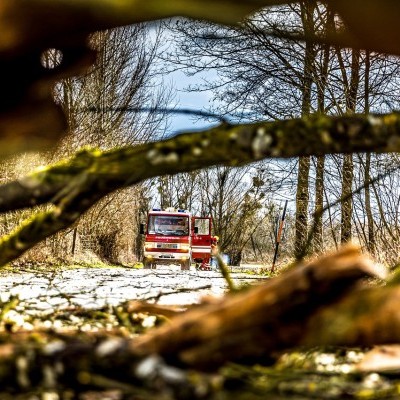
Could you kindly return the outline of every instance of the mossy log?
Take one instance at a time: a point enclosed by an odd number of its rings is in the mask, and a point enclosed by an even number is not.
[[[92,150],[88,149],[80,152],[72,159],[37,171],[22,179],[0,186],[0,212],[15,210],[49,202],[55,205],[53,209],[37,214],[8,236],[0,240],[0,265],[6,264],[43,239],[74,223],[80,215],[105,195],[117,189],[131,185],[152,177],[189,171],[220,164],[236,166],[269,157],[287,157],[368,151],[383,152],[400,151],[400,114],[393,113],[388,115],[369,117],[360,116],[338,117],[316,116],[282,121],[235,125],[223,124],[217,127],[201,132],[181,134],[163,141],[107,151]]]
[[[371,261],[364,256],[354,246],[348,246],[337,253],[331,254],[306,264],[301,264],[278,277],[270,280],[242,294],[231,294],[216,304],[212,304],[186,313],[180,317],[175,317],[171,323],[145,335],[132,342],[132,351],[138,355],[155,354],[162,355],[167,361],[199,368],[212,369],[228,361],[247,362],[252,361],[257,362],[268,357],[273,352],[298,345],[306,334],[304,324],[314,313],[338,299],[350,290],[354,289],[362,278],[375,275],[376,271]]]

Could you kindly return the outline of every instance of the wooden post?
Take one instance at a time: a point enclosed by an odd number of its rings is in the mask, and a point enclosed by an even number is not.
[[[77,228],[76,226],[73,230],[73,234],[72,247],[72,253],[73,257],[75,255],[76,243],[77,232]]]
[[[274,256],[272,265],[271,269],[271,273],[273,273],[275,268],[275,264],[277,259],[278,254],[279,246],[281,239],[284,223],[286,212],[287,208],[288,200],[286,200],[279,226],[276,238],[276,243]]]

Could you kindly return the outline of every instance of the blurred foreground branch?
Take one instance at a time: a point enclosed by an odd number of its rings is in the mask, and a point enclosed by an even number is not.
[[[67,129],[66,119],[60,106],[54,103],[52,94],[54,83],[61,79],[83,74],[94,64],[96,53],[88,44],[88,36],[97,31],[135,23],[180,16],[207,20],[225,24],[237,24],[249,15],[264,7],[295,3],[290,0],[250,0],[246,1],[232,0],[171,0],[167,2],[158,0],[145,1],[121,0],[117,2],[102,0],[67,1],[63,0],[2,0],[0,11],[0,23],[2,27],[2,39],[0,43],[0,59],[2,63],[2,72],[0,79],[2,94],[0,101],[0,155],[5,156],[32,149],[47,149],[58,141]],[[293,37],[293,40],[309,40],[313,42],[325,42],[347,47],[354,47],[400,55],[398,21],[400,17],[400,7],[396,2],[390,1],[359,0],[350,2],[343,0],[327,1],[328,5],[344,19],[346,28],[338,37]],[[60,63],[49,68],[40,62],[48,49],[57,49],[62,57]],[[282,31],[280,37],[292,37],[294,33]]]
[[[7,156],[24,151],[47,149],[55,144],[68,129],[65,116],[60,105],[54,103],[53,94],[54,83],[61,79],[84,74],[95,63],[96,51],[88,45],[88,37],[96,31],[115,28],[119,26],[177,16],[183,16],[206,19],[222,23],[235,24],[247,15],[265,5],[283,3],[283,0],[253,0],[244,2],[236,0],[200,1],[192,0],[183,2],[175,0],[166,2],[158,0],[145,1],[121,0],[117,2],[106,0],[67,1],[63,0],[2,0],[0,10],[0,24],[2,28],[2,34],[0,42],[0,57],[2,68],[0,83],[2,90],[0,101],[0,156]],[[42,63],[48,49],[58,50],[60,61],[50,66]]]
[[[107,337],[81,333],[79,338],[59,335],[36,334],[32,341],[27,334],[17,333],[9,337],[3,336],[0,348],[0,382],[2,386],[22,390],[28,390],[35,386],[54,387],[61,384],[66,384],[73,388],[84,386],[99,387],[106,382],[122,388],[127,383],[129,391],[144,384],[160,387],[161,382],[182,387],[182,383],[187,381],[187,372],[175,368],[180,367],[213,371],[229,361],[266,363],[274,353],[299,346],[338,345],[369,345],[379,343],[396,342],[400,341],[400,313],[397,306],[400,295],[400,287],[394,286],[373,288],[360,284],[363,278],[379,275],[372,262],[361,254],[357,248],[350,246],[335,254],[326,256],[307,264],[300,265],[284,274],[241,293],[232,294],[216,302],[196,307],[176,316],[169,322],[158,328],[154,328],[137,338]],[[127,312],[136,310],[128,305]]]

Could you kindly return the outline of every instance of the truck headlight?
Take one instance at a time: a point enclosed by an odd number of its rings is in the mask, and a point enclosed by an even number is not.
[[[182,244],[181,243],[180,248],[181,250],[188,251],[190,250],[190,245],[188,244],[184,244],[186,243]]]

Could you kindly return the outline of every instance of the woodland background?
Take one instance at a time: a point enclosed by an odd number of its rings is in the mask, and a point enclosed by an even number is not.
[[[4,95],[0,97],[1,214],[0,265],[15,264],[3,270],[0,309],[0,398],[37,399],[84,399],[197,398],[264,398],[267,393],[319,398],[397,398],[399,390],[400,287],[398,269],[390,277],[376,260],[395,270],[398,260],[398,155],[400,151],[400,115],[398,111],[398,72],[400,7],[390,0],[315,1],[255,0],[118,1],[4,0],[0,8],[2,72],[0,82]],[[220,272],[194,270],[177,273],[189,286],[178,282],[177,292],[209,289],[211,285],[193,288],[194,281],[225,279],[227,296],[202,299],[199,304],[168,307],[157,303],[166,292],[151,293],[157,279],[166,288],[164,272],[133,268],[52,268],[52,264],[84,263],[94,267],[98,261],[130,265],[141,258],[141,239],[138,228],[150,206],[177,206],[212,216],[222,251],[229,255],[234,265],[244,261],[271,262],[278,223],[284,202],[289,202],[281,256],[282,263],[296,260],[278,276],[254,276],[262,284],[239,286],[222,261],[218,261]],[[187,91],[214,93],[208,108],[201,110],[174,110],[175,87],[164,84],[164,76],[176,72],[199,78]],[[175,135],[171,114],[187,113],[214,126]],[[129,277],[123,301],[108,303],[121,286],[120,276]],[[182,15],[222,23],[226,26],[175,17]],[[87,295],[107,302],[95,306]],[[101,281],[111,283],[110,291],[104,291]],[[321,257],[307,257],[338,247]],[[30,287],[30,304],[22,287]],[[79,288],[70,281],[80,276]],[[362,246],[346,245],[350,240]]]
[[[64,79],[55,84],[53,93],[55,100],[63,109],[68,121],[68,133],[55,150],[19,155],[5,161],[1,165],[1,181],[6,182],[23,176],[33,169],[70,156],[84,146],[108,149],[118,146],[140,144],[171,136],[170,116],[179,110],[173,85],[166,83],[168,74],[178,70],[194,78],[187,90],[195,92],[208,91],[214,94],[209,106],[192,117],[198,121],[238,123],[262,120],[272,121],[318,114],[343,116],[352,114],[387,113],[399,108],[399,61],[396,57],[365,50],[345,49],[335,44],[293,41],[284,34],[323,36],[342,31],[343,21],[326,4],[302,2],[297,4],[277,6],[256,12],[234,28],[181,18],[148,24],[144,23],[96,33],[91,36],[91,46],[98,51],[97,61],[84,76]],[[154,178],[111,194],[101,200],[72,226],[49,238],[25,255],[23,261],[62,263],[103,261],[109,263],[130,264],[141,260],[142,245],[138,227],[149,208],[174,206],[214,217],[214,234],[219,235],[221,249],[230,256],[232,264],[251,261],[269,264],[273,256],[278,222],[285,200],[289,201],[281,253],[284,262],[301,257],[308,237],[313,237],[307,252],[318,253],[351,241],[359,244],[384,264],[395,266],[398,260],[399,206],[399,158],[397,153],[380,154],[368,153],[326,155],[284,159],[267,159],[241,167],[220,166],[176,175]],[[28,216],[27,211],[14,211],[1,215],[0,233],[7,233]],[[63,55],[54,49],[42,55],[42,65],[52,70],[60,61]]]

